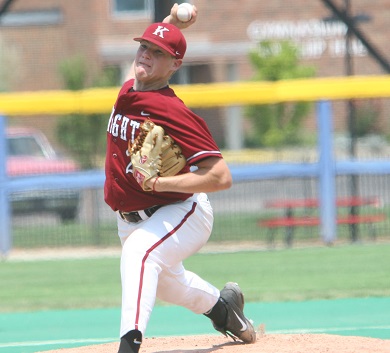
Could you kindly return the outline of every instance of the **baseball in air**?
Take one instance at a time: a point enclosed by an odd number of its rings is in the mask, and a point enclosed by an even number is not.
[[[193,5],[192,5],[188,3],[183,3],[178,6],[177,14],[177,18],[182,22],[186,22],[190,21],[192,17]]]

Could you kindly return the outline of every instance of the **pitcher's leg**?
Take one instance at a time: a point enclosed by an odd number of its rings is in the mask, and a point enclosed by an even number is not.
[[[197,314],[202,314],[210,310],[215,304],[220,296],[220,292],[216,287],[204,280],[196,274],[185,269],[181,262],[175,266],[169,269],[165,269],[160,273],[158,286],[157,289],[157,297],[162,300],[169,303],[185,307]]]
[[[144,333],[154,305],[160,273],[162,268],[174,267],[184,259],[196,252],[207,240],[211,231],[212,217],[212,211],[205,197],[201,197],[197,195],[185,202],[166,206],[161,208],[149,219],[141,223],[126,234],[126,225],[119,219],[120,228],[124,228],[122,232],[125,235],[120,238],[126,238],[123,245],[121,261],[122,295],[122,316],[120,332],[122,336],[130,330],[137,329]]]
[[[122,302],[121,338],[123,338],[124,345],[131,344],[138,340],[134,335],[138,331],[144,335],[155,301],[160,272],[164,269],[174,268],[186,258],[197,252],[207,241],[211,231],[213,219],[212,210],[206,195],[196,195],[184,202],[162,207],[149,219],[136,225],[129,233],[125,230],[119,235],[124,239],[121,263],[122,289],[123,293]],[[179,294],[181,305],[191,308],[194,312],[202,313],[210,309],[218,299],[219,291],[198,276],[191,273],[185,274],[184,269],[176,268],[177,272],[183,271],[184,278],[181,282],[181,289]],[[174,298],[178,296],[178,292],[166,292]],[[120,225],[124,226],[123,221],[119,220]],[[186,288],[187,283],[194,283]],[[176,278],[175,283],[179,283]]]
[[[127,239],[123,247],[121,259],[122,304],[121,321],[121,327],[120,331],[121,337],[129,331],[135,329],[144,333],[152,311],[155,301],[158,278],[161,269],[158,263],[148,256],[147,250],[139,245],[142,235],[134,234]]]

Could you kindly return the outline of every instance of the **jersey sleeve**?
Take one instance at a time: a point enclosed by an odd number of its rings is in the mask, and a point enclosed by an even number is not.
[[[164,128],[166,133],[170,135],[181,148],[183,154],[186,158],[189,165],[194,165],[203,159],[210,157],[215,157],[222,158],[222,155],[204,119],[199,116],[186,107],[184,103],[173,93],[169,98],[160,100],[157,110],[160,108],[162,112],[157,112],[156,124],[161,124]],[[158,120],[161,115],[161,121]]]
[[[176,127],[175,131],[172,131],[172,138],[182,147],[182,152],[190,165],[194,165],[203,159],[210,157],[217,157],[222,158],[222,155],[207,126],[203,119],[196,117],[194,118],[191,113],[190,115],[185,114],[180,125]],[[170,129],[166,127],[166,132],[171,135]],[[180,127],[181,132],[177,133]]]

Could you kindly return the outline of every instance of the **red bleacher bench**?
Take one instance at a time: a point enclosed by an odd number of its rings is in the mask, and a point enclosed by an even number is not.
[[[317,226],[320,225],[320,217],[315,217],[308,216],[306,217],[286,217],[272,218],[261,220],[259,220],[258,225],[263,226],[268,228],[283,227],[313,226]],[[380,222],[385,220],[385,214],[375,214],[373,215],[353,215],[349,216],[341,217],[337,219],[337,224],[350,224],[373,223]]]
[[[293,231],[295,227],[318,226],[320,225],[320,218],[316,216],[295,216],[292,211],[292,209],[303,207],[307,207],[311,208],[318,207],[318,200],[314,199],[300,199],[296,200],[275,200],[268,203],[267,206],[277,208],[286,208],[285,216],[274,217],[265,219],[260,219],[258,222],[258,226],[268,228],[269,230],[269,235],[268,239],[272,244],[274,241],[275,229],[282,227],[286,228],[286,234],[285,241],[288,246],[291,246],[293,238]],[[375,223],[384,221],[386,218],[385,214],[362,214],[338,216],[336,223],[340,225],[367,224],[370,226],[370,237],[376,238],[375,229],[373,225]],[[344,198],[337,200],[337,206],[341,207],[350,206],[372,205],[377,208],[380,204],[380,203],[378,198]]]

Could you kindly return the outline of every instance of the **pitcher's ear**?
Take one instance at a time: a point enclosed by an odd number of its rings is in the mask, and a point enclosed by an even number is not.
[[[175,59],[173,65],[173,69],[176,71],[182,66],[183,60],[181,59]]]

